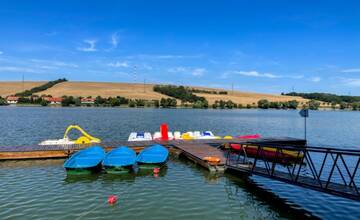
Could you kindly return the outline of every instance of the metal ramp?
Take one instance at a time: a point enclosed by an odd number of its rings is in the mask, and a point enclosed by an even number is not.
[[[230,148],[227,153],[226,166],[227,169],[240,172],[246,175],[257,175],[273,179],[287,183],[350,199],[360,201],[360,195],[358,186],[360,182],[359,166],[360,162],[360,150],[341,149],[320,147],[307,147],[265,144],[240,144],[241,148],[236,150]],[[268,155],[271,151],[271,157]]]

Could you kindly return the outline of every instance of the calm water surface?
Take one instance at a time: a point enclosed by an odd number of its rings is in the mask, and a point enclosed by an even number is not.
[[[211,175],[206,171],[181,158],[171,158],[166,169],[164,169],[159,177],[154,177],[148,173],[141,173],[137,175],[117,176],[101,174],[82,177],[67,177],[62,167],[63,160],[24,161],[0,163],[0,219],[214,219],[290,219],[312,217],[331,219],[360,219],[360,203],[292,186],[258,177],[246,181],[229,174],[218,176]],[[303,137],[303,119],[299,117],[297,111],[255,110],[228,110],[143,109],[87,108],[27,108],[5,107],[0,109],[0,145],[18,145],[35,144],[45,139],[60,138],[68,124],[78,124],[91,134],[105,141],[126,139],[130,131],[157,131],[160,123],[167,122],[170,128],[183,131],[190,130],[210,130],[219,135],[233,135],[259,133],[265,136],[282,136]],[[308,122],[308,139],[310,144],[348,148],[357,148],[360,144],[360,114],[356,112],[327,112],[312,112]],[[120,199],[115,206],[109,206],[105,201],[110,194],[116,194]]]

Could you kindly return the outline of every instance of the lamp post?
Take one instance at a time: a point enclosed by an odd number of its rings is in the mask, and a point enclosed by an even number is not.
[[[307,119],[309,116],[309,110],[307,109],[302,109],[302,111],[301,109],[299,113],[300,115],[300,116],[304,118],[304,137],[306,141],[307,139]]]

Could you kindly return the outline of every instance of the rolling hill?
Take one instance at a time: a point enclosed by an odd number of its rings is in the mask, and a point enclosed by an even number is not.
[[[36,93],[36,95],[50,95],[54,97],[60,97],[65,95],[70,96],[79,96],[86,97],[90,96],[95,97],[97,96],[108,97],[122,96],[131,99],[144,99],[148,100],[166,98],[169,97],[153,91],[153,84],[116,83],[108,82],[84,82],[71,81],[60,83],[42,92]],[[205,97],[209,102],[211,104],[218,100],[230,100],[238,104],[244,104],[242,105],[257,103],[258,100],[262,99],[266,99],[270,101],[283,101],[296,100],[300,102],[300,104],[308,101],[308,100],[300,97],[265,94],[251,92],[231,91],[227,91],[229,94],[217,94],[195,93],[196,95]],[[5,97],[22,91],[23,87],[22,82],[0,82],[0,96]],[[46,83],[38,81],[40,82],[24,82],[24,88],[27,89]],[[219,89],[199,87],[194,87],[192,88],[214,91],[224,91],[223,89]]]

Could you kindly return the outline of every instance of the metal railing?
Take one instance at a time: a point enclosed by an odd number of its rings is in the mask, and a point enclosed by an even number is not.
[[[258,144],[251,143],[237,145],[237,149],[229,148],[227,153],[226,168],[242,172],[248,175],[258,175],[296,185],[331,194],[360,201],[360,195],[358,187],[360,183],[359,169],[360,159],[360,150],[319,147],[303,146],[290,146],[278,144]]]

